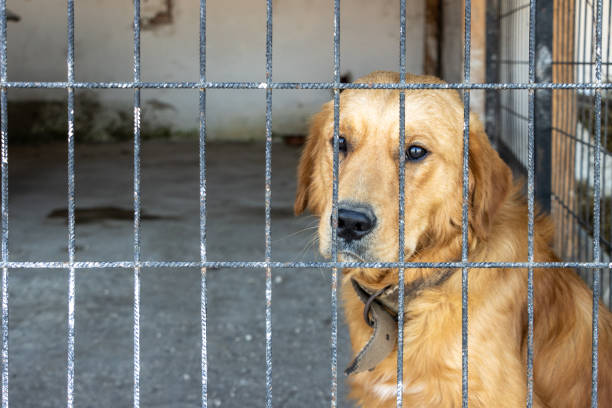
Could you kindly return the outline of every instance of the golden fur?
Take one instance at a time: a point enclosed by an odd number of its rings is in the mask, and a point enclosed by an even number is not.
[[[406,90],[405,109],[406,148],[416,143],[430,152],[422,161],[405,163],[405,261],[441,262],[461,260],[463,105],[455,90]],[[340,153],[338,201],[368,203],[377,216],[376,228],[362,240],[360,254],[338,247],[339,259],[343,261],[398,261],[398,166],[399,92],[394,90],[347,90],[340,95],[340,133],[347,141],[347,153]],[[470,269],[469,274],[469,407],[523,407],[526,400],[527,271],[516,269]],[[591,385],[591,336],[592,293],[574,271],[569,269],[535,269],[534,274],[535,300],[534,407],[590,407]],[[461,399],[461,274],[459,270],[442,285],[421,291],[406,307],[404,338],[404,407],[459,407]],[[469,261],[527,262],[527,206],[506,165],[491,146],[479,120],[474,116],[470,117]],[[297,215],[307,209],[320,217],[319,230],[320,253],[330,256],[331,234],[333,104],[327,103],[313,119],[309,136],[298,169],[298,188],[295,205]],[[342,281],[342,298],[354,354],[370,339],[372,329],[363,320],[363,305],[349,284],[351,277],[372,288],[381,288],[398,282],[397,270],[363,269],[344,269]],[[395,407],[396,351],[372,370],[349,377],[352,398],[362,407]],[[599,408],[612,408],[612,314],[601,304],[599,313]],[[553,230],[547,217],[538,216],[535,223],[534,258],[537,262],[558,260],[549,246]],[[399,83],[398,73],[375,72],[357,81],[367,83]],[[431,269],[407,269],[405,275],[406,283],[438,272]],[[438,78],[408,75],[407,82],[443,83]]]

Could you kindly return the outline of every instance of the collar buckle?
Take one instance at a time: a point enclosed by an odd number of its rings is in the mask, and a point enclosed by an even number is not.
[[[370,327],[374,327],[375,321],[370,315],[371,308],[372,304],[376,299],[379,296],[384,292],[392,286],[390,285],[381,289],[380,289],[369,296],[365,303],[363,312],[363,316],[365,321]]]

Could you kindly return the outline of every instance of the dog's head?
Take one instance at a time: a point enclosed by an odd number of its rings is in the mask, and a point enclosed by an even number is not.
[[[399,129],[399,90],[347,90],[340,95],[338,213],[337,245],[340,261],[396,261],[398,257]],[[412,90],[405,92],[405,148],[405,206],[404,252],[406,261],[430,246],[440,247],[460,237],[462,214],[463,104],[455,90]],[[333,153],[333,106],[330,101],[314,116],[298,170],[298,187],[294,210],[298,215],[306,209],[319,216],[319,247],[322,255],[329,257],[331,252]],[[491,146],[480,122],[473,115],[470,119],[469,206],[470,240],[486,238],[495,215],[511,187],[511,172]],[[364,83],[399,83],[399,75],[391,72],[376,72],[356,81]],[[444,83],[437,78],[422,76],[408,76],[407,83]]]

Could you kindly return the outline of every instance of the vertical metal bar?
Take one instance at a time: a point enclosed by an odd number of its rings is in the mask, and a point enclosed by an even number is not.
[[[75,150],[74,131],[74,88],[71,86],[74,82],[74,0],[68,0],[67,5],[67,22],[68,28],[67,43],[67,77],[69,85],[68,90],[67,108],[68,112],[68,138],[67,142],[68,146],[68,246],[69,266],[68,289],[68,322],[67,345],[67,408],[73,408],[74,378],[74,357],[75,335],[75,270],[74,266],[75,258],[75,183],[74,154]]]
[[[135,86],[134,93],[133,109],[134,119],[134,189],[133,193],[134,207],[134,228],[133,256],[135,265],[134,270],[133,338],[133,404],[134,408],[140,408],[140,271],[141,267],[139,266],[141,249],[140,226],[141,195],[140,184],[140,143],[141,121],[141,89]],[[140,0],[134,0],[134,14],[133,33],[134,37],[133,74],[134,83],[140,83]]]
[[[199,100],[199,166],[200,172],[199,176],[200,232],[200,258],[201,262],[207,262],[206,239],[206,200],[207,196],[206,185],[206,91],[204,87],[206,80],[206,0],[200,0],[200,26],[199,59],[200,79]],[[201,407],[206,408],[208,404],[207,393],[207,382],[208,365],[207,342],[207,269],[203,267],[201,269],[201,286],[200,305],[201,327]]]
[[[272,91],[270,84],[272,81],[272,36],[273,32],[272,21],[272,0],[267,0],[266,39],[266,133],[265,160],[265,263],[271,262],[271,165],[272,131],[271,123],[272,111]],[[271,307],[272,301],[272,284],[271,269],[269,265],[266,268],[265,283],[266,309],[265,307],[266,323],[266,408],[272,408],[272,347],[271,349],[272,335]]]
[[[527,187],[528,197],[528,263],[531,264],[534,260],[534,250],[533,246],[534,224],[535,177],[534,152],[535,137],[534,118],[534,109],[535,91],[531,88],[528,92],[528,146],[527,169],[528,183]],[[527,339],[527,399],[526,404],[528,408],[531,408],[533,404],[533,355],[534,333],[534,298],[533,275],[533,267],[529,264],[528,271],[527,296],[528,330]],[[530,0],[529,15],[529,83],[535,83],[535,35],[536,9],[535,0]]]
[[[8,226],[8,137],[7,90],[4,86],[0,91],[0,101],[1,111],[0,115],[1,137],[1,183],[2,239],[1,246],[3,262],[8,262],[8,235],[9,231]],[[2,408],[8,408],[9,404],[9,392],[8,388],[9,378],[8,374],[9,360],[8,342],[9,334],[8,274],[9,274],[8,268],[4,267],[2,271]],[[6,7],[6,0],[0,1],[0,79],[3,83],[7,81],[7,30]]]
[[[579,5],[578,24],[577,30],[579,41],[582,40],[581,44],[578,49],[580,55],[577,56],[579,62],[585,62],[578,67],[577,71],[579,71],[577,75],[576,82],[584,82],[585,78],[586,63],[586,32],[585,27],[588,20],[587,15],[585,2],[581,1]],[[576,203],[577,221],[584,221],[588,229],[590,225],[589,217],[587,213],[588,209],[588,205],[583,205],[586,200],[586,195],[576,194]],[[586,165],[587,171],[586,179],[584,176],[584,150],[590,153],[590,147],[586,146],[582,143],[578,143],[580,154],[580,167],[579,165],[581,179],[585,180],[585,191],[588,191],[589,185],[590,166]],[[582,132],[591,131],[587,127],[584,109],[580,108],[580,94],[576,92],[577,103],[576,104],[577,115],[581,116],[578,122],[582,124]],[[583,244],[585,234],[578,232],[578,247],[577,259],[582,260],[589,255],[584,253],[584,248],[589,246]],[[589,275],[587,270],[587,276],[583,277],[586,279]],[[581,132],[580,137],[583,137]]]
[[[466,88],[463,92],[464,114],[463,157],[462,172],[463,170],[462,211],[462,262],[468,262],[468,211],[469,189],[469,128],[470,106],[470,90]],[[463,266],[462,271],[462,408],[468,408],[468,268]],[[463,83],[470,83],[471,32],[471,0],[465,0],[464,51],[464,74]]]
[[[606,59],[606,77],[609,82],[610,76],[610,61],[611,38],[611,30],[608,30],[607,44]],[[612,271],[608,269],[608,307],[612,308]],[[607,131],[609,124],[609,99],[608,96],[605,100],[605,119],[604,126],[606,137],[608,132]],[[612,24],[612,6],[609,6],[607,20],[608,24]],[[611,222],[608,231],[608,237],[609,241],[612,241],[612,224]],[[611,205],[609,216],[612,220],[612,205]],[[608,248],[608,255],[612,257],[611,253],[612,249]],[[607,139],[605,144],[607,147]],[[604,170],[606,167],[604,164]]]
[[[339,127],[340,105],[340,91],[336,86],[334,89],[334,113],[333,136],[333,175],[332,198],[332,261],[337,263],[337,237],[338,215],[338,182],[339,162],[338,158],[339,152]],[[338,279],[338,268],[332,268],[331,285],[331,376],[330,407],[335,408],[337,405],[337,337],[338,315],[338,301],[337,297]],[[334,81],[336,84],[340,82],[340,0],[334,0]]]
[[[594,208],[593,237],[594,243],[593,247],[594,261],[599,262],[601,257],[600,250],[600,228],[601,224],[600,217],[600,165],[601,143],[601,89],[595,89],[595,134],[596,142],[594,166]],[[598,405],[598,328],[599,306],[600,278],[600,270],[595,269],[593,272],[593,297],[592,330],[592,374],[591,407],[596,408]],[[601,76],[602,56],[602,0],[597,0],[596,13],[596,37],[595,56],[596,62],[595,70],[596,84],[601,86],[602,80]]]
[[[609,140],[607,131],[609,124],[608,120],[609,98],[605,98],[603,102],[604,107],[602,112],[605,112],[603,120],[603,146],[607,146]],[[605,76],[602,74],[605,78],[609,78],[610,58],[610,30],[608,30],[607,47],[605,59],[606,63],[605,68]],[[612,277],[608,271],[608,293],[607,304],[610,308],[612,305]],[[605,151],[603,155],[604,161],[603,166],[604,170],[603,177],[604,175],[603,185],[605,190],[606,182],[605,177],[606,173],[606,159],[610,161],[609,152]],[[607,230],[606,238],[610,243],[612,240],[612,222]],[[612,20],[612,7],[608,7],[607,21],[609,25]],[[612,217],[612,205],[608,205],[608,217]],[[601,300],[605,303],[604,297],[605,289],[601,290]],[[612,248],[608,247],[606,252],[610,258],[611,254]],[[601,284],[605,285],[605,280],[601,280]],[[603,224],[606,225],[605,218],[605,214]],[[603,35],[602,37],[602,48],[603,46]],[[610,183],[610,178],[606,181]],[[603,27],[603,19],[602,21],[602,29]],[[603,51],[602,53],[602,60],[603,58]],[[606,232],[604,229],[604,235]],[[607,202],[608,200],[603,201]]]
[[[398,260],[401,264],[405,261],[404,256],[404,235],[405,221],[404,217],[405,203],[405,132],[405,91],[401,90],[399,94],[399,147],[398,151],[399,159],[399,172],[398,213]],[[399,289],[398,298],[398,336],[396,404],[397,408],[401,408],[403,404],[403,365],[404,325],[404,287],[405,269],[402,265],[398,270],[398,285]],[[400,0],[400,83],[404,85],[406,77],[406,0]]]

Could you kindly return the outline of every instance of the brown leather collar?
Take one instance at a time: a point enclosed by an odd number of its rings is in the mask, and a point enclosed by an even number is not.
[[[360,300],[364,303],[364,318],[367,324],[374,329],[371,337],[345,371],[346,375],[373,369],[394,350],[397,337],[397,315],[399,307],[399,285],[395,285],[376,290],[362,285],[354,279],[350,279],[353,287]],[[444,269],[430,277],[417,279],[404,286],[404,306],[412,300],[423,290],[441,285],[452,276],[456,269]]]

